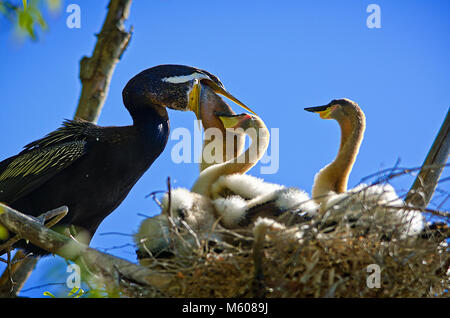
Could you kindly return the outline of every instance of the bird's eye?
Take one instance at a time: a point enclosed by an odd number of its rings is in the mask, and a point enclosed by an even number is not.
[[[186,217],[187,211],[184,209],[178,209],[177,211],[177,215],[182,219],[184,220]]]

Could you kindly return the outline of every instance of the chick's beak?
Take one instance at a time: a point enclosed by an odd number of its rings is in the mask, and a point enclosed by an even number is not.
[[[248,114],[241,114],[237,115],[220,115],[219,117],[223,124],[225,128],[236,128],[240,127],[242,122],[244,121],[252,118],[252,116]]]
[[[216,83],[208,79],[204,79],[200,80],[196,79],[194,83],[193,87],[189,95],[189,108],[195,113],[198,120],[201,120],[200,107],[201,107],[200,103],[200,99],[202,87],[204,85],[211,89],[215,93],[223,96],[229,99],[246,110],[256,115],[257,114],[253,111],[243,103],[236,98],[223,88]]]
[[[329,118],[331,113],[334,109],[335,108],[329,105],[325,105],[323,106],[319,106],[304,108],[304,110],[311,112],[318,113],[322,119],[327,119]]]

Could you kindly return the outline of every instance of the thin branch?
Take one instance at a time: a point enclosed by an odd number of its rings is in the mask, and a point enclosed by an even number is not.
[[[12,260],[10,258],[10,251],[13,244],[21,239],[20,235],[16,235],[3,244],[0,245],[0,253],[6,249],[8,254],[7,268],[0,278],[0,297],[16,297],[21,290],[23,286],[38,262],[39,257],[29,257],[21,251],[17,251]],[[44,213],[36,219],[48,228],[50,228],[61,220],[68,212],[68,208],[64,206]],[[45,223],[46,221],[50,222]]]
[[[126,32],[124,26],[124,22],[128,17],[132,0],[111,0],[108,6],[108,12],[105,21],[99,34],[98,39],[91,57],[83,57],[80,63],[80,78],[82,85],[82,89],[75,117],[92,122],[97,122],[108,93],[110,82],[116,65],[128,45],[131,38],[132,30]]]
[[[71,238],[47,228],[31,217],[0,203],[0,223],[12,232],[19,234],[23,238],[29,240],[31,243],[48,251],[69,260],[77,262],[84,269],[83,273],[90,273],[99,283],[103,284],[112,290],[120,290],[121,284],[121,280],[125,280],[139,286],[152,287],[158,289],[164,288],[171,278],[168,275],[142,267],[122,259],[99,251],[91,248]],[[116,277],[120,277],[119,281]]]
[[[23,287],[26,281],[34,269],[37,263],[38,258],[34,257],[30,257],[21,251],[17,251],[12,260],[9,260],[7,268],[3,274],[0,278],[0,298],[12,298],[17,296]]]
[[[448,159],[450,147],[450,108],[438,134],[422,166],[422,167],[406,197],[405,202],[423,208],[427,207],[434,193],[441,174]]]
[[[50,228],[56,224],[68,213],[68,208],[65,206],[63,206],[58,208],[44,213],[37,218],[37,220],[47,227]],[[4,243],[0,245],[0,256],[4,250],[9,249],[18,241],[22,238],[18,235],[16,235]],[[47,223],[44,223],[49,220],[51,220]]]

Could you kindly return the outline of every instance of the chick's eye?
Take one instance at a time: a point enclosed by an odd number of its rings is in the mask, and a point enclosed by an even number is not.
[[[186,216],[186,212],[188,212],[184,209],[178,209],[177,211],[177,215],[182,219],[184,220]]]

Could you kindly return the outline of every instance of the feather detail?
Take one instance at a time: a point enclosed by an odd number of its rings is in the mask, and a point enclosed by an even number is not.
[[[88,136],[96,138],[100,138],[102,134],[101,133],[97,126],[89,122],[80,120],[68,120],[66,119],[63,123],[61,127],[42,138],[30,143],[25,146],[23,151],[19,154],[35,149],[48,147],[54,145],[63,143],[71,141],[81,141],[86,140]]]

